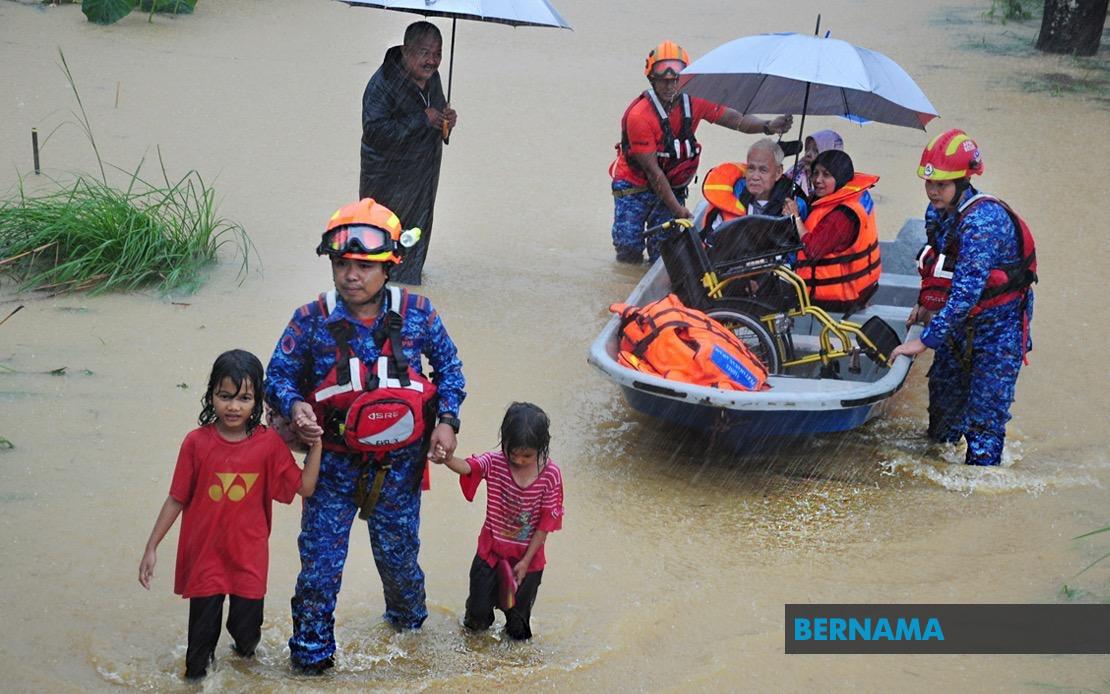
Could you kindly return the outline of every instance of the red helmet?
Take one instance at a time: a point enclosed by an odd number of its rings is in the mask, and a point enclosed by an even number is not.
[[[677,61],[681,62],[683,68],[691,62],[688,53],[680,46],[674,42],[668,40],[661,43],[657,46],[649,53],[645,63],[645,76],[652,77],[652,70],[656,63],[664,61]],[[677,77],[677,71],[669,70],[674,72]]]
[[[399,219],[391,210],[368,197],[357,202],[347,205],[336,211],[328,222],[320,243],[316,250],[317,254],[359,260],[390,263],[401,263],[403,246],[411,246],[420,235],[419,228],[402,232]]]
[[[922,152],[917,174],[922,179],[940,181],[954,180],[982,174],[984,166],[978,145],[961,129],[951,129],[933,138]]]

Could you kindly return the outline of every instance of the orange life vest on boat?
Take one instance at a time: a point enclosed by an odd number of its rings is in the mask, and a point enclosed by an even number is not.
[[[859,220],[859,231],[855,241],[849,248],[812,261],[806,259],[804,250],[799,251],[796,272],[806,283],[814,302],[849,303],[857,300],[867,290],[878,283],[881,271],[877,226],[872,201],[865,205],[861,199],[866,191],[877,183],[879,177],[858,172],[850,181],[831,194],[814,200],[805,225],[811,230],[816,229],[821,220],[838,206],[844,206],[853,212]]]
[[[1025,295],[1031,285],[1037,281],[1037,265],[1034,240],[1026,222],[1002,200],[986,194],[977,194],[968,199],[958,210],[959,218],[957,226],[975,205],[987,200],[997,203],[1003,207],[1013,222],[1018,242],[1021,259],[1018,263],[991,268],[980,301],[970,310],[970,315],[975,315],[986,309],[1005,304]],[[923,280],[918,302],[928,310],[936,311],[943,307],[947,300],[959,251],[959,235],[954,233],[946,247],[938,250],[932,244],[934,240],[926,243],[917,258],[917,266]]]
[[[684,306],[675,294],[642,307],[620,303],[610,305],[610,311],[621,316],[621,328],[618,361],[623,366],[667,379],[727,390],[751,391],[768,390],[767,369],[739,338],[718,322],[701,312]]]

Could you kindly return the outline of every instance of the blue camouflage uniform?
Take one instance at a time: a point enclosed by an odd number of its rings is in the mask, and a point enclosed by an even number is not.
[[[626,191],[645,188],[623,180],[616,180],[611,183],[614,194],[614,221],[611,231],[614,247],[620,256],[630,258],[639,256],[646,244],[649,260],[653,262],[659,257],[659,239],[656,235],[645,239],[645,230],[662,224],[673,219],[674,215],[655,192],[649,186],[639,192],[626,193]],[[685,189],[672,189],[680,205],[685,205],[686,194]]]
[[[351,526],[358,509],[354,500],[359,474],[360,456],[325,450],[315,493],[304,501],[299,547],[302,565],[292,600],[293,634],[289,644],[294,665],[307,668],[325,662],[335,652],[334,611],[348,549]],[[368,523],[373,556],[382,581],[386,608],[384,618],[398,628],[419,628],[426,618],[424,575],[418,563],[421,486],[424,464],[420,442],[390,454],[392,465]],[[288,418],[294,403],[305,398],[322,382],[336,362],[336,344],[326,325],[336,321],[349,321],[356,335],[351,342],[354,354],[365,363],[373,364],[381,352],[372,336],[388,310],[389,292],[384,292],[381,312],[371,327],[352,317],[339,297],[333,312],[325,318],[316,301],[297,309],[279,341],[267,369],[266,397],[271,406]],[[465,383],[456,349],[435,309],[426,297],[408,294],[402,333],[403,350],[413,367],[422,372],[421,355],[425,355],[434,371],[440,413],[457,413],[465,396]]]
[[[990,200],[978,203],[960,220],[957,212],[941,213],[930,207],[926,210],[926,224],[936,235],[935,248],[945,248],[954,233],[959,235],[959,251],[948,299],[922,333],[922,343],[936,351],[929,375],[929,436],[937,441],[953,443],[964,437],[967,441],[966,464],[991,466],[1000,464],[1005,432],[1018,374],[1026,352],[1030,349],[1025,319],[1032,317],[1033,296],[1031,288],[1022,298],[969,315],[983,293],[990,269],[1019,262],[1020,250],[1014,223],[1002,206]],[[957,208],[977,192],[972,187],[964,191]]]

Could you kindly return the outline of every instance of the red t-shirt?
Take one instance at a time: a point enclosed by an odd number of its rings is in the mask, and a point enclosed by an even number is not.
[[[663,131],[654,107],[648,98],[640,98],[628,113],[626,124],[629,140],[629,152],[633,154],[662,151]],[[714,124],[724,112],[724,107],[696,97],[691,97],[692,128],[695,132],[701,120],[706,120]],[[613,166],[613,178],[639,186],[647,185],[647,179],[638,169],[631,166],[622,151]],[[682,98],[677,98],[668,115],[672,134],[679,136],[682,125]]]
[[[230,594],[258,600],[265,596],[268,566],[268,539],[271,527],[272,500],[290,504],[301,484],[301,473],[284,441],[273,431],[259,425],[247,439],[235,443],[222,439],[213,423],[193,430],[182,443],[169,494],[184,506],[177,556],[174,592],[188,598]]]
[[[469,502],[473,500],[480,482],[485,478],[487,485],[487,512],[478,540],[478,555],[491,566],[495,566],[498,559],[503,558],[514,564],[523,557],[536,530],[550,532],[561,529],[563,513],[563,492],[561,471],[553,461],[548,460],[536,480],[523,489],[513,479],[509,464],[501,450],[470,457],[471,474],[460,476],[460,483],[464,495]],[[529,573],[543,569],[546,563],[544,549],[542,545],[536,552],[528,568]]]

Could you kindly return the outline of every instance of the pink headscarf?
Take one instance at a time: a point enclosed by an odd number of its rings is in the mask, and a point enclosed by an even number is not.
[[[818,154],[831,149],[844,151],[843,138],[836,132],[829,129],[817,131],[806,137],[806,142],[811,139],[814,141]],[[794,180],[807,196],[811,196],[813,192],[808,169],[804,162],[800,161],[785,173],[787,177]]]

